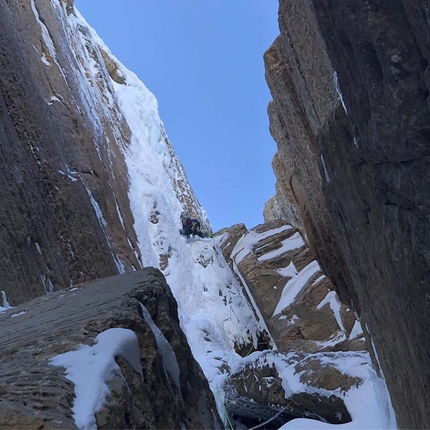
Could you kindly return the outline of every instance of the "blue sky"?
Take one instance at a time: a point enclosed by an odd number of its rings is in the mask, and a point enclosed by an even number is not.
[[[185,169],[194,191],[210,218],[214,231],[242,221],[249,228],[263,222],[264,203],[274,194],[275,178],[270,164],[277,147],[269,132],[267,106],[271,97],[264,76],[263,54],[278,34],[277,14],[278,0],[122,0],[75,0],[75,5],[120,61],[137,75],[154,94],[159,102],[159,111],[167,133]]]

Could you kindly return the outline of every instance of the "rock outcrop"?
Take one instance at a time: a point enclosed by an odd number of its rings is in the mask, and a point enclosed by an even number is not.
[[[346,392],[354,386],[362,383],[361,378],[353,378],[340,372],[332,365],[324,363],[325,356],[308,356],[296,353],[285,354],[273,353],[266,353],[233,374],[229,379],[226,391],[229,410],[233,416],[239,417],[246,422],[245,418],[252,424],[270,420],[270,428],[277,428],[295,418],[308,418],[333,424],[340,424],[350,422],[351,418],[340,393]],[[298,382],[305,382],[312,392],[294,392],[287,386],[283,382],[276,367],[276,360],[280,360],[291,368],[291,373],[296,373]]]
[[[312,251],[297,229],[281,220],[276,220],[248,230],[242,223],[226,229],[220,246],[226,259],[239,278],[272,336],[277,351],[267,351],[247,360],[231,374],[226,384],[226,400],[229,413],[252,426],[265,420],[271,420],[270,429],[298,417],[307,417],[334,424],[349,422],[351,417],[344,403],[344,395],[353,387],[363,383],[362,377],[351,377],[347,372],[338,369],[337,361],[350,357],[359,357],[361,364],[370,361],[362,330],[352,311],[340,302],[333,285],[322,271]],[[297,385],[290,386],[283,380],[281,367],[286,365],[289,369],[289,375],[297,379]],[[305,383],[307,388],[299,386]]]
[[[81,285],[27,302],[0,315],[1,338],[0,369],[0,428],[76,428],[71,409],[75,400],[74,384],[65,377],[65,368],[51,365],[50,360],[57,355],[76,349],[81,345],[94,345],[96,336],[111,328],[131,329],[138,339],[143,379],[123,357],[115,357],[121,372],[107,381],[110,391],[105,403],[96,415],[97,426],[102,429],[125,428],[222,428],[213,397],[203,373],[193,357],[185,336],[179,326],[176,303],[161,273],[157,269],[149,268],[127,274],[110,277]],[[176,359],[179,377],[171,371],[166,354],[157,344],[161,335]]]
[[[264,319],[277,347],[281,351],[294,350],[308,352],[344,350],[366,350],[363,335],[358,336],[354,329],[358,323],[352,311],[345,304],[341,303],[329,278],[324,274],[317,261],[315,255],[297,229],[280,220],[276,220],[257,226],[249,231],[241,224],[226,230],[227,234],[221,246],[226,260],[230,261],[235,271],[247,286],[255,304]]]
[[[267,81],[273,97],[269,107],[272,134],[279,145],[273,164],[278,181],[276,197],[266,206],[266,217],[280,216],[302,227],[323,268],[333,282],[342,300],[360,314],[374,342],[382,369],[385,375],[399,423],[402,428],[425,428],[430,424],[428,383],[430,379],[429,356],[429,295],[426,287],[430,281],[429,242],[430,193],[429,188],[429,104],[430,18],[428,6],[419,1],[402,1],[344,2],[336,0],[281,0],[279,14],[280,35],[265,55]]]

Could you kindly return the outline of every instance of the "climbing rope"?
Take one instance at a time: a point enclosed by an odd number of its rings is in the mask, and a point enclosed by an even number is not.
[[[254,430],[259,428],[267,424],[272,421],[276,418],[288,408],[290,406],[287,406],[285,407],[272,417],[264,422],[259,424],[258,425],[253,427],[247,430]]]

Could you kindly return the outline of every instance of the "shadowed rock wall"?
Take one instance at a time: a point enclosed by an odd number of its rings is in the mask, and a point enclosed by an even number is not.
[[[272,134],[279,144],[273,167],[278,178],[276,204],[271,202],[267,215],[284,206],[282,217],[287,219],[291,211],[283,202],[288,197],[323,267],[338,288],[340,296],[360,311],[376,347],[401,428],[425,428],[429,427],[430,341],[428,330],[430,319],[430,262],[429,258],[430,176],[430,116],[429,107],[430,7],[423,1],[377,0],[371,2],[330,0],[303,1],[283,0],[280,4],[279,22],[281,34],[266,54],[267,79],[273,96],[269,109]]]
[[[127,175],[120,147],[128,142],[129,130],[114,104],[109,104],[110,81],[100,50],[89,44],[82,48],[77,41],[86,34],[76,33],[76,38],[72,37],[66,25],[67,11],[73,11],[73,6],[62,1],[36,0],[34,2],[17,0],[0,3],[0,224],[0,276],[1,286],[12,305],[31,299],[53,289],[67,287],[71,284],[110,275],[140,267],[132,218],[127,195]],[[99,69],[99,80],[87,82],[85,53]],[[98,88],[100,99],[93,97],[90,88]]]

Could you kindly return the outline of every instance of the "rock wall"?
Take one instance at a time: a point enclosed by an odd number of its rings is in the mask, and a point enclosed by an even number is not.
[[[73,284],[140,268],[142,264],[156,265],[148,256],[153,252],[149,237],[142,232],[148,225],[157,223],[160,208],[155,197],[153,203],[135,192],[152,185],[151,172],[164,185],[170,196],[170,217],[176,221],[182,209],[187,209],[201,220],[206,230],[210,230],[210,222],[192,190],[182,165],[176,156],[159,117],[156,99],[136,76],[119,63],[102,41],[74,8],[72,0],[19,0],[15,2],[4,1],[0,6],[2,21],[0,31],[0,179],[0,205],[3,209],[0,214],[0,275],[1,287],[12,305]],[[135,229],[134,214],[139,225],[139,245]]]
[[[324,273],[316,260],[315,254],[300,234],[299,230],[280,220],[275,220],[246,230],[243,225],[235,225],[226,231],[226,237],[221,248],[227,261],[231,263],[235,271],[245,283],[272,336],[278,350],[284,352],[291,350],[310,353],[325,351],[341,351],[366,350],[364,339],[355,333],[350,337],[356,323],[356,319],[351,309],[337,301],[334,286]],[[339,321],[335,316],[327,298],[332,297],[339,306]],[[292,293],[290,303],[280,306],[288,291],[296,291],[296,297]],[[318,306],[322,303],[327,303],[323,306]]]
[[[71,412],[77,395],[73,382],[65,377],[65,368],[51,365],[50,360],[57,355],[78,349],[80,345],[93,346],[98,335],[112,328],[125,328],[133,331],[138,339],[143,377],[133,370],[132,364],[122,358],[121,350],[117,350],[116,361],[122,371],[106,381],[110,391],[104,404],[95,416],[97,427],[101,429],[150,428],[221,428],[222,424],[219,418],[212,393],[200,367],[194,359],[184,334],[179,326],[176,302],[160,271],[148,268],[83,284],[24,303],[0,315],[0,324],[2,335],[0,352],[0,428],[49,428],[68,429],[77,428]],[[158,347],[157,338],[147,316],[143,314],[141,304],[145,306],[150,317],[174,355],[179,375],[174,374],[166,361],[166,353]],[[93,354],[93,363],[106,360],[106,356]],[[93,385],[87,394],[98,387]]]
[[[139,261],[129,243],[136,243],[127,194],[127,176],[120,146],[125,145],[129,136],[128,127],[115,105],[111,105],[108,116],[104,115],[105,107],[82,87],[87,59],[74,52],[78,38],[73,39],[64,23],[67,16],[65,3],[46,0],[32,1],[1,2],[2,24],[0,28],[0,172],[0,204],[3,209],[0,214],[0,253],[2,260],[0,267],[1,288],[13,305],[45,293],[55,288],[64,288],[76,283],[140,267]],[[90,84],[109,94],[107,73],[100,67],[100,79]],[[88,45],[86,54],[99,64],[104,64],[101,54],[97,49]]]
[[[278,144],[278,152],[274,160],[274,169],[278,179],[276,203],[271,202],[265,216],[273,216],[273,208],[283,208],[282,217],[287,220],[292,211],[285,203],[286,198],[293,207],[324,269],[336,286],[341,297],[361,314],[373,341],[389,388],[401,428],[426,428],[430,422],[429,401],[430,368],[429,363],[430,339],[428,335],[430,300],[427,286],[430,280],[429,239],[430,190],[429,147],[430,114],[429,107],[430,8],[421,1],[377,0],[372,2],[328,0],[281,0],[279,13],[280,36],[265,54],[267,80],[273,96],[269,109],[271,132]]]

